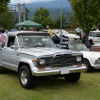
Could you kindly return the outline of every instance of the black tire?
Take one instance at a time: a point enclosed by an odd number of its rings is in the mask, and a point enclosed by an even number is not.
[[[91,66],[89,61],[86,59],[84,59],[83,62],[83,64],[87,67],[86,72],[90,72],[93,71],[93,67]]]
[[[81,73],[79,71],[78,73],[74,73],[66,74],[64,76],[65,80],[69,82],[77,82],[80,78]]]
[[[20,83],[23,88],[30,89],[34,87],[35,83],[35,78],[32,74],[30,69],[28,65],[25,65],[21,66],[21,67],[19,71],[19,79]]]

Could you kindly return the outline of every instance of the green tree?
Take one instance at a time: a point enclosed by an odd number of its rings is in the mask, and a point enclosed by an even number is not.
[[[48,25],[52,28],[54,27],[54,23],[51,17],[49,17],[45,18],[42,22],[42,26],[43,24],[44,28]]]
[[[0,0],[0,14],[5,11],[7,11],[8,6],[7,8],[7,6],[10,1],[11,0]]]
[[[52,19],[49,15],[49,13],[48,9],[44,8],[45,7],[41,7],[35,11],[33,20],[36,22],[37,22],[41,24],[45,27],[47,26],[45,25],[52,25],[53,23]]]
[[[71,29],[74,29],[79,26],[79,23],[75,15],[71,15],[73,16],[70,16],[68,24]]]
[[[61,19],[62,21],[62,28],[65,28],[65,23],[66,25],[65,20],[65,18],[62,14],[62,19],[61,16],[58,17],[55,22],[55,28],[61,28]]]
[[[14,27],[14,17],[11,12],[2,12],[4,13],[0,14],[0,27],[7,28],[5,29],[9,29],[13,27]]]
[[[100,17],[100,1],[98,0],[70,0],[71,2],[71,4],[73,8],[74,13],[79,23],[79,24],[83,30],[86,34],[86,44],[88,47],[88,38],[89,32],[91,29],[92,28],[97,25],[99,17]]]

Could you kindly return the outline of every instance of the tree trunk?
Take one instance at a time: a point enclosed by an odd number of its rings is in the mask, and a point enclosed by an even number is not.
[[[89,32],[86,32],[86,45],[88,48],[89,44]]]

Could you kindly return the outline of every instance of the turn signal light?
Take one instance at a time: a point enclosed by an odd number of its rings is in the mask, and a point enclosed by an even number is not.
[[[37,62],[37,60],[32,60],[32,62]]]
[[[37,69],[41,70],[44,70],[45,68],[46,67],[42,66]]]
[[[77,66],[77,67],[81,67],[82,65],[82,63],[78,63]]]

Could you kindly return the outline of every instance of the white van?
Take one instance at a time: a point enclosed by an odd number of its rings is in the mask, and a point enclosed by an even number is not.
[[[94,43],[100,43],[100,31],[98,30],[94,31],[90,31],[89,38],[90,39],[92,39]]]

